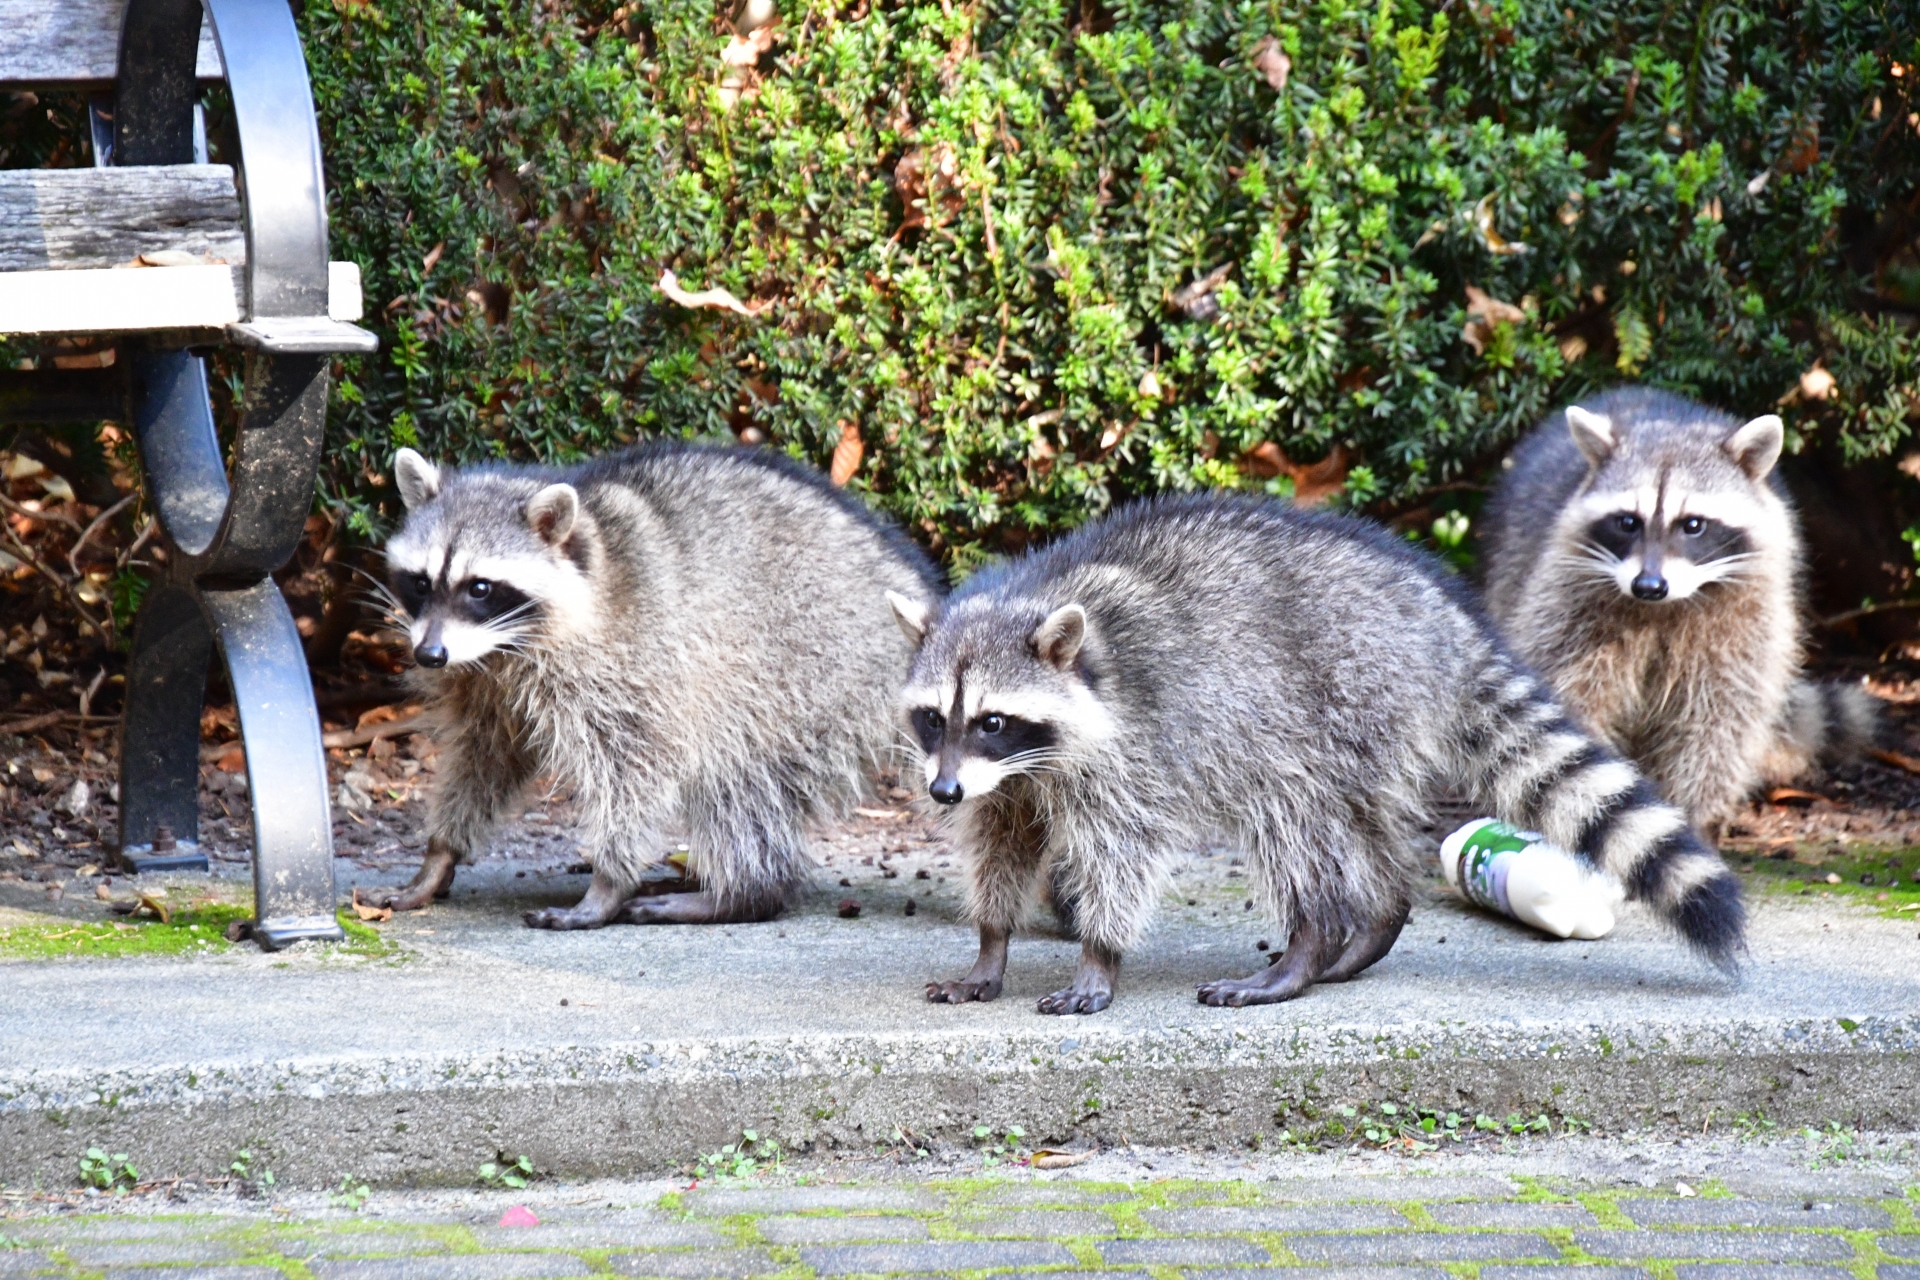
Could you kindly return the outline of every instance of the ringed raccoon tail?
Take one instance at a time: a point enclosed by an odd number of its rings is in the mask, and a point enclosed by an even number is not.
[[[1504,657],[1494,657],[1463,699],[1459,740],[1465,777],[1480,800],[1502,820],[1534,830],[1620,883],[1630,898],[1645,902],[1669,921],[1698,952],[1723,969],[1732,970],[1744,945],[1745,913],[1738,881],[1677,808],[1665,801],[1647,778],[1573,722],[1543,682]]]
[[[1801,679],[1791,684],[1777,739],[1761,770],[1768,782],[1791,782],[1820,767],[1843,763],[1864,753],[1878,741],[1880,725],[1880,702],[1861,685]]]

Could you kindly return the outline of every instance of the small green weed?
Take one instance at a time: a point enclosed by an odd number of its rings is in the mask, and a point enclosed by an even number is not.
[[[530,1158],[524,1155],[509,1160],[502,1152],[497,1161],[482,1163],[477,1172],[479,1182],[487,1187],[516,1189],[524,1189],[538,1174]]]
[[[137,1170],[125,1153],[108,1154],[103,1148],[90,1147],[79,1161],[79,1175],[83,1185],[99,1190],[124,1192],[126,1188],[136,1185],[138,1180]]]
[[[1735,1116],[1733,1123],[1736,1136],[1742,1140],[1757,1140],[1773,1133],[1777,1127],[1774,1121],[1767,1118],[1763,1111],[1756,1111],[1749,1113],[1740,1113]]]
[[[328,1196],[329,1205],[357,1213],[371,1195],[370,1185],[356,1181],[350,1174],[343,1177],[337,1189]]]
[[[254,1170],[255,1157],[249,1149],[243,1149],[237,1152],[228,1170],[232,1180],[253,1193],[259,1194],[276,1185],[276,1177],[270,1169],[262,1169],[256,1174]]]
[[[1844,1127],[1837,1121],[1829,1121],[1824,1129],[1806,1128],[1801,1132],[1813,1149],[1813,1166],[1844,1161],[1853,1156],[1857,1135]]]
[[[0,1251],[11,1250],[19,1250],[27,1247],[27,1241],[9,1236],[4,1233],[0,1233]]]
[[[776,1139],[763,1139],[755,1130],[743,1130],[741,1142],[727,1144],[717,1151],[698,1158],[694,1171],[695,1178],[743,1179],[765,1170],[778,1170],[783,1158],[783,1151]]]
[[[998,1137],[989,1125],[977,1125],[973,1131],[973,1139],[982,1152],[983,1165],[992,1166],[1005,1160],[1016,1159],[1019,1146],[1026,1134],[1021,1126],[1010,1126]]]

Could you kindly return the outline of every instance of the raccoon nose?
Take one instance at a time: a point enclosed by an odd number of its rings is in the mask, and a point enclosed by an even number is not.
[[[1630,586],[1631,593],[1637,599],[1650,602],[1662,600],[1668,595],[1669,587],[1664,577],[1650,573],[1642,573],[1633,579]]]
[[[444,645],[437,638],[418,645],[414,651],[414,657],[417,664],[422,667],[434,669],[445,667],[448,660],[448,654]]]
[[[945,805],[953,805],[959,803],[964,797],[964,791],[957,778],[951,777],[936,778],[929,788],[929,793],[936,802]]]

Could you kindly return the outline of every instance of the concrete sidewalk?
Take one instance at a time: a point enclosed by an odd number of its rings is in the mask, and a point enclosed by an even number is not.
[[[571,1177],[661,1172],[753,1129],[791,1146],[867,1148],[905,1140],[966,1140],[976,1125],[1022,1126],[1033,1140],[1180,1145],[1327,1138],[1390,1103],[1474,1115],[1567,1118],[1606,1130],[1723,1128],[1734,1122],[1920,1128],[1920,947],[1913,922],[1838,899],[1756,893],[1750,965],[1737,985],[1693,959],[1659,924],[1636,913],[1603,942],[1547,942],[1436,892],[1419,907],[1393,954],[1363,978],[1276,1008],[1206,1009],[1193,999],[1197,982],[1255,968],[1270,937],[1228,855],[1200,856],[1179,877],[1153,938],[1127,961],[1116,1006],[1094,1018],[1043,1018],[1033,1000],[1068,981],[1077,947],[1044,933],[1015,941],[1006,995],[992,1006],[928,1006],[923,982],[965,971],[973,935],[958,919],[957,867],[910,824],[857,823],[822,846],[832,860],[803,904],[774,924],[698,929],[629,927],[560,935],[522,928],[521,910],[577,898],[586,877],[563,873],[564,857],[490,859],[464,873],[452,901],[380,927],[401,950],[380,960],[303,950],[267,957],[243,947],[201,958],[0,963],[0,1182],[69,1185],[88,1145],[129,1153],[146,1174],[208,1177],[243,1149],[269,1152],[280,1177],[310,1187],[353,1173],[376,1183],[469,1182],[478,1163],[506,1152]],[[342,886],[398,878],[342,865]],[[837,914],[847,897],[863,906],[857,920]]]

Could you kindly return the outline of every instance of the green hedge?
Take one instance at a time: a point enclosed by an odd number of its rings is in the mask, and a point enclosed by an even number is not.
[[[723,60],[735,30],[709,0],[308,0],[303,19],[329,163],[336,254],[362,262],[380,355],[346,364],[333,404],[326,494],[372,536],[398,515],[385,475],[401,444],[437,455],[572,458],[651,434],[748,434],[825,466],[848,430],[864,447],[854,483],[960,562],[1075,523],[1130,492],[1210,485],[1344,484],[1344,501],[1385,507],[1476,477],[1520,430],[1566,399],[1627,378],[1658,382],[1745,412],[1788,398],[1796,442],[1827,436],[1859,455],[1888,452],[1920,413],[1919,267],[1910,250],[1920,161],[1920,49],[1910,4],[1888,0],[1673,5],[1669,0],[1112,4],[1042,0],[786,2],[769,49],[744,71]],[[677,305],[655,287],[666,268],[688,289],[725,288],[754,314]]]

